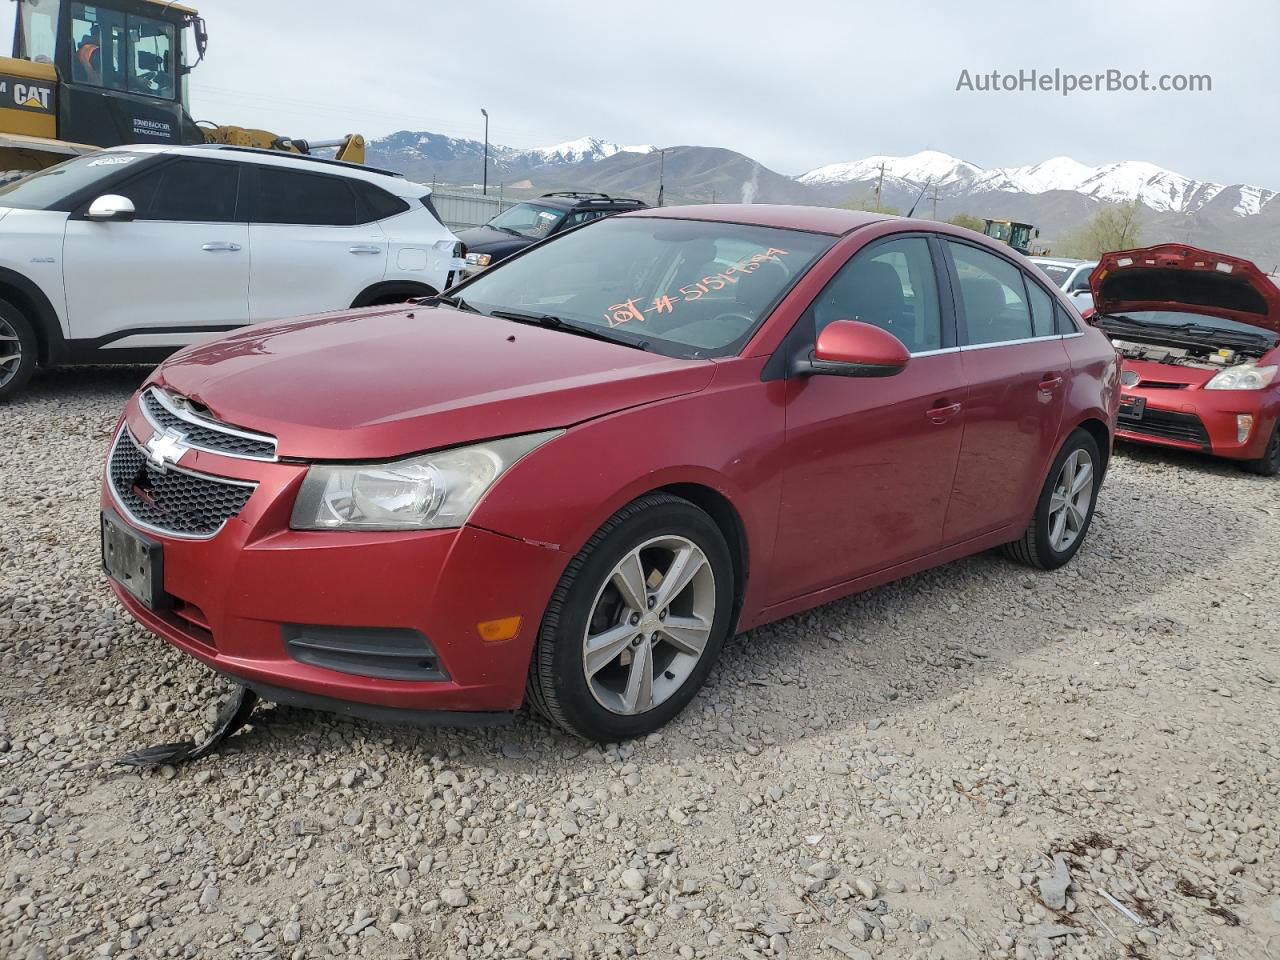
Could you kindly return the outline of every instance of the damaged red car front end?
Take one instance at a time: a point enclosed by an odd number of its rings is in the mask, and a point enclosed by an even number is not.
[[[1107,333],[1122,358],[1122,401],[1116,436],[1134,442],[1197,451],[1241,461],[1246,468],[1264,475],[1280,474],[1280,288],[1248,260],[1177,244],[1166,244],[1104,255],[1090,280],[1097,310],[1091,320]]]

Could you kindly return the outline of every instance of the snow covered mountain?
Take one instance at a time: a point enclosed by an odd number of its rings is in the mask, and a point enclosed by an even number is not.
[[[922,189],[926,184],[937,185],[940,196],[955,198],[999,191],[1034,195],[1055,191],[1070,191],[1101,202],[1129,202],[1136,199],[1158,213],[1195,213],[1218,198],[1230,202],[1232,211],[1239,216],[1253,216],[1277,196],[1276,191],[1245,184],[1227,186],[1205,181],[1198,181],[1143,161],[1123,161],[1092,167],[1067,157],[1056,157],[1031,166],[987,169],[938,151],[926,150],[907,157],[874,156],[862,160],[821,166],[796,178],[800,183],[823,188],[878,181],[882,165],[886,182],[897,190]]]
[[[430,132],[404,130],[369,143],[369,161],[376,165],[390,167],[417,179],[461,183],[479,182],[482,175],[484,145],[481,141],[450,137]],[[489,147],[490,180],[509,180],[539,167],[597,162],[624,153],[646,154],[656,149],[649,145],[622,145],[592,137],[585,137],[549,146],[522,149],[491,143]]]

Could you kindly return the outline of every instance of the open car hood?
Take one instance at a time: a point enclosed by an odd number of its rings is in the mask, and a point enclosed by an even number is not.
[[[1149,311],[1178,311],[1228,319],[1280,333],[1280,287],[1251,261],[1180,244],[1168,243],[1145,248],[1106,253],[1090,276],[1090,284],[1098,315]]]

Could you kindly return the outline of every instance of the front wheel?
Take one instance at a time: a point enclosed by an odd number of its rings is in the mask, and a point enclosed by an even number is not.
[[[666,494],[650,494],[630,503],[608,520],[569,564],[548,605],[531,663],[527,693],[533,706],[548,719],[581,738],[604,743],[650,734],[678,714],[702,686],[730,629],[735,595],[733,563],[724,537],[711,517],[688,501]]]
[[[1024,564],[1046,570],[1058,568],[1070,561],[1085,540],[1092,518],[1101,477],[1101,457],[1096,442],[1087,431],[1077,428],[1068,437],[1051,467],[1030,523],[1021,538],[1003,547],[1005,555]]]
[[[1280,416],[1278,418],[1269,440],[1265,453],[1261,458],[1241,462],[1242,468],[1252,473],[1268,477],[1280,475]]]
[[[6,400],[20,391],[30,378],[37,364],[38,346],[34,331],[24,314],[7,301],[0,300],[0,401]]]

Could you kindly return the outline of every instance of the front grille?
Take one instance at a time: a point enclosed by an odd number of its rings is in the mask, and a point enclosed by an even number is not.
[[[182,433],[186,444],[195,448],[228,456],[247,459],[276,460],[276,440],[271,437],[246,431],[220,423],[182,406],[176,401],[160,392],[158,388],[150,387],[141,395],[141,405],[146,418],[162,433],[167,429],[175,429]]]
[[[238,514],[252,494],[255,484],[218,478],[170,467],[162,471],[153,465],[125,428],[119,433],[109,460],[108,479],[117,501],[135,522],[158,532],[189,538],[206,538],[214,536],[230,518]]]
[[[1118,429],[1131,433],[1196,444],[1206,449],[1209,447],[1209,437],[1201,420],[1196,415],[1157,410],[1148,407],[1141,418],[1132,418],[1121,415],[1118,419]]]

